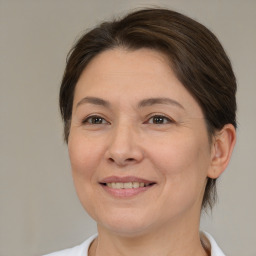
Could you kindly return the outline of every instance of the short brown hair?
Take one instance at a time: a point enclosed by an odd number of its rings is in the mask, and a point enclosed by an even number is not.
[[[159,51],[165,55],[170,61],[171,67],[180,81],[195,99],[201,107],[205,117],[209,136],[210,139],[214,135],[215,131],[220,130],[224,125],[229,123],[236,127],[236,79],[229,59],[220,43],[214,34],[201,24],[190,18],[177,12],[165,9],[143,9],[129,14],[123,18],[109,22],[104,22],[81,37],[71,50],[67,59],[67,63],[60,90],[59,102],[61,114],[64,122],[64,133],[65,141],[68,141],[74,93],[77,82],[82,72],[90,61],[97,55],[106,50],[121,47],[132,50],[136,50],[142,48],[147,48]],[[212,207],[216,199],[216,180],[209,178],[208,179],[201,208]]]

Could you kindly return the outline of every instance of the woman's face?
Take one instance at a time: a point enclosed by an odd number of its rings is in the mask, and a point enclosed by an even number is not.
[[[88,212],[97,222],[100,228],[125,235],[131,235],[156,230],[161,227],[170,227],[176,225],[195,225],[199,218],[202,199],[206,182],[207,174],[211,167],[211,148],[209,144],[206,126],[202,111],[197,103],[175,76],[164,56],[156,51],[145,49],[133,51],[121,49],[116,49],[103,52],[92,60],[83,72],[76,86],[68,146],[75,186],[81,203]]]

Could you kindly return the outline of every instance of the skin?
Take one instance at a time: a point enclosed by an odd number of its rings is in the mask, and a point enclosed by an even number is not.
[[[103,52],[94,58],[84,70],[76,86],[74,97],[73,109],[68,146],[74,182],[80,200],[83,206],[97,223],[99,235],[90,248],[90,255],[164,255],[207,255],[200,242],[199,227],[201,205],[207,177],[216,178],[223,172],[230,158],[235,141],[235,131],[232,125],[226,125],[213,139],[213,143],[209,144],[207,129],[202,111],[198,104],[176,77],[166,59],[161,53],[147,49],[132,51],[119,48]],[[134,196],[119,198],[108,193],[99,182],[110,176],[116,176],[120,177],[134,176],[152,181],[156,183],[145,191]],[[147,100],[154,98],[166,99],[159,101]]]

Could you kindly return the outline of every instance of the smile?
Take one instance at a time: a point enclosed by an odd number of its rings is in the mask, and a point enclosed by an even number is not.
[[[142,182],[128,182],[124,183],[118,182],[114,182],[110,183],[105,183],[106,185],[107,186],[114,189],[129,189],[143,187],[149,186],[152,184],[146,184]]]
[[[100,184],[104,189],[105,191],[109,193],[113,196],[122,197],[130,197],[138,194],[142,192],[146,191],[156,184],[155,182],[149,181],[147,180],[129,176],[130,177],[113,177],[113,176],[105,179],[100,182]]]

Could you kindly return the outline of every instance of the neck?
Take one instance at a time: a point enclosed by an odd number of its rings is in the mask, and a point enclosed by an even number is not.
[[[116,256],[126,256],[130,255],[137,256],[153,256],[157,255],[166,256],[185,256],[189,255],[202,256],[208,256],[202,245],[200,240],[199,227],[199,221],[198,224],[193,227],[187,223],[183,223],[183,227],[172,224],[172,228],[167,228],[166,222],[164,227],[158,229],[150,232],[146,232],[139,234],[127,236],[114,233],[99,225],[98,228],[99,236],[93,243],[90,249],[89,256],[103,256],[107,255]]]

